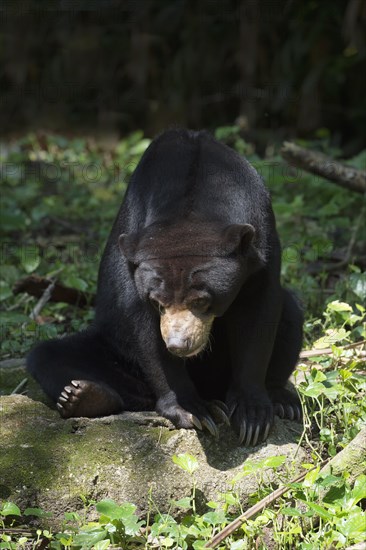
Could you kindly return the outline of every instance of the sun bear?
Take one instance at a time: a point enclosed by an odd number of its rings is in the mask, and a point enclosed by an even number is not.
[[[302,312],[295,299],[280,283],[281,251],[269,194],[260,176],[247,160],[205,132],[176,129],[164,132],[151,143],[134,172],[105,248],[99,271],[95,320],[87,330],[70,336],[41,343],[28,354],[27,367],[46,392],[56,403],[62,417],[107,415],[124,411],[154,410],[172,421],[176,427],[205,429],[217,436],[219,422],[230,423],[237,434],[240,444],[255,445],[268,437],[275,415],[290,419],[301,419],[301,409],[298,396],[284,387],[298,359],[302,341]]]

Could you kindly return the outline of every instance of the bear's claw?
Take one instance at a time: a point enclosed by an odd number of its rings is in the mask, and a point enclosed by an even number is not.
[[[90,417],[106,415],[112,414],[123,410],[123,403],[121,397],[111,388],[101,383],[87,380],[73,380],[69,385],[65,386],[61,392],[57,401],[56,406],[61,416],[64,418],[83,416]]]
[[[156,411],[163,416],[168,419],[178,428],[184,428],[186,429],[195,428],[199,430],[206,430],[215,437],[218,437],[219,433],[217,425],[221,423],[230,424],[228,416],[228,409],[226,405],[220,401],[216,400],[208,402],[198,399],[195,401],[186,401],[178,404],[173,396],[165,396],[156,402]]]
[[[249,426],[246,420],[243,420],[240,426],[238,439],[240,445],[244,444],[244,446],[255,446],[260,443],[264,442],[268,437],[269,433],[272,423],[268,421],[265,425],[262,436],[260,436],[262,425],[258,423],[258,424],[249,423]]]
[[[210,411],[217,422],[218,423],[223,423],[229,426],[230,426],[229,411],[226,405],[226,404],[219,400],[213,400],[208,403],[208,404]]]
[[[302,417],[302,410],[301,403],[297,394],[290,390],[286,388],[272,388],[269,390],[269,394],[274,406],[274,413],[282,419],[294,420],[297,421],[301,421]]]
[[[279,403],[275,403],[275,414],[279,416],[282,419],[288,419],[292,421],[301,421],[302,417],[302,410],[300,405],[294,404],[287,404],[283,405]]]
[[[201,430],[203,429],[202,425],[200,421],[195,415],[191,415],[191,419],[193,424],[197,429]]]
[[[266,425],[265,430],[263,436],[263,441],[267,441],[266,440],[268,437],[270,431],[271,425],[272,424],[268,422]]]
[[[202,424],[211,434],[212,435],[217,438],[219,436],[219,432],[217,426],[209,416],[202,418]]]

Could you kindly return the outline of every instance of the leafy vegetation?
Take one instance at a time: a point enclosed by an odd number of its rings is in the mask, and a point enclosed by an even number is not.
[[[231,493],[220,494],[218,499],[207,503],[207,512],[198,515],[195,508],[195,485],[194,474],[198,469],[197,461],[192,455],[173,456],[173,461],[192,477],[192,495],[171,504],[180,509],[185,513],[180,523],[171,514],[162,514],[154,510],[154,502],[150,502],[150,510],[147,520],[139,520],[135,505],[128,503],[120,505],[108,499],[97,502],[89,502],[86,507],[95,506],[98,516],[98,520],[86,522],[79,513],[66,512],[63,532],[53,533],[48,529],[37,529],[33,535],[33,549],[43,540],[53,549],[84,549],[105,550],[111,546],[126,549],[151,548],[161,549],[172,548],[186,550],[190,548],[196,550],[203,549],[209,540],[235,517],[233,510],[240,508],[240,502],[235,490],[235,484],[240,476],[233,480]],[[304,550],[319,548],[342,548],[347,545],[364,541],[365,533],[365,516],[359,504],[366,496],[366,475],[360,475],[353,484],[348,483],[346,474],[337,476],[319,474],[319,467],[312,470],[312,465],[303,464],[310,469],[302,483],[291,483],[287,495],[276,503],[276,508],[267,508],[254,519],[247,519],[235,534],[226,539],[220,547],[235,550],[244,550],[252,548],[267,548],[266,544],[272,539],[277,548],[297,548]],[[18,507],[10,502],[4,502],[0,509],[0,519],[4,532],[0,536],[0,549],[24,549],[32,533],[21,534],[16,537],[10,533],[16,532],[17,519],[22,520],[29,516],[44,517],[45,513],[39,508],[26,509],[22,515]],[[255,473],[261,478],[261,493],[271,493],[271,486],[266,480],[266,471],[279,469],[287,457],[277,456],[255,463],[248,461],[243,466],[241,477]],[[318,497],[321,491],[323,495],[321,504]],[[252,499],[258,499],[259,494],[253,494]]]
[[[300,363],[295,374],[304,412],[304,431],[300,442],[309,452],[310,462],[303,467],[310,469],[303,482],[289,485],[289,492],[245,524],[219,547],[237,550],[255,548],[298,548],[302,550],[317,548],[343,548],[365,539],[365,516],[362,508],[366,497],[366,475],[350,481],[348,471],[340,475],[320,474],[320,460],[335,455],[353,439],[366,420],[365,352],[359,342],[365,339],[365,305],[366,298],[364,208],[358,196],[314,176],[289,168],[273,150],[263,159],[256,155],[253,145],[244,141],[236,126],[217,129],[217,136],[246,155],[263,175],[271,191],[283,248],[283,279],[285,284],[297,290],[306,309],[305,346],[317,351]],[[88,324],[93,315],[91,308],[83,309],[65,304],[48,302],[33,320],[30,315],[38,300],[23,294],[13,295],[12,288],[15,282],[31,273],[52,277],[66,285],[95,293],[99,258],[131,173],[149,142],[139,131],[116,145],[112,152],[104,151],[90,140],[72,139],[49,135],[31,135],[10,145],[2,154],[2,216],[4,232],[1,238],[0,298],[3,307],[1,356],[5,359],[24,355],[35,341],[78,330]],[[172,505],[182,510],[182,519],[159,513],[150,497],[150,513],[146,519],[140,519],[133,504],[108,501],[85,502],[85,511],[94,505],[99,518],[89,523],[81,513],[68,512],[62,533],[52,533],[47,527],[47,514],[39,509],[20,510],[15,504],[5,501],[0,506],[0,548],[36,548],[40,541],[48,540],[49,548],[92,548],[99,550],[113,546],[127,548],[203,548],[207,541],[241,512],[241,502],[235,488],[238,478],[232,481],[232,491],[218,495],[216,502],[208,502],[206,512],[201,514],[196,511],[195,478],[199,470],[194,457],[183,455],[172,460],[192,477],[192,494]],[[288,484],[293,477],[290,465],[285,465],[281,456],[258,463],[246,461],[240,476],[255,474],[261,481],[259,490],[249,498],[254,503],[274,490],[267,472],[275,470],[282,484]],[[330,149],[326,138],[309,144],[337,157],[341,152]],[[349,161],[355,167],[365,168],[366,151]],[[36,530],[21,527],[31,519],[43,527]]]

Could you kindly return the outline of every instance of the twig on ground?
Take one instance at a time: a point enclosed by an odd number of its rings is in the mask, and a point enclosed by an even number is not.
[[[53,283],[53,287],[49,297],[49,301],[54,302],[61,302],[66,303],[80,307],[94,306],[95,295],[91,293],[81,291],[71,287],[67,287],[57,282],[52,279],[35,275],[31,275],[16,282],[13,289],[14,294],[25,292],[30,295],[39,298],[41,298],[49,286]]]
[[[305,359],[317,356],[326,355],[330,355],[334,352],[332,348],[326,348],[324,349],[314,349],[302,351],[300,354],[300,359]],[[344,350],[356,348],[362,346],[366,345],[366,340],[361,340],[363,341],[356,342],[342,347]]]
[[[28,380],[27,378],[24,378],[16,387],[11,393],[11,395],[18,394],[22,394],[22,393],[25,388],[27,384]]]
[[[47,287],[44,291],[41,297],[33,309],[30,314],[30,318],[33,320],[36,320],[40,313],[43,308],[50,299],[53,291],[55,287],[55,283],[53,280]]]

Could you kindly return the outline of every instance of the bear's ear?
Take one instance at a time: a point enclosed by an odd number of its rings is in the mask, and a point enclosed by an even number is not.
[[[135,257],[137,245],[138,241],[135,234],[131,234],[129,235],[125,234],[121,234],[118,239],[119,247],[122,253],[130,263],[135,263]]]
[[[248,248],[254,236],[255,232],[254,227],[250,224],[232,224],[225,229],[224,234],[224,243],[225,249],[227,253],[231,253],[237,250],[241,252],[245,252]]]

